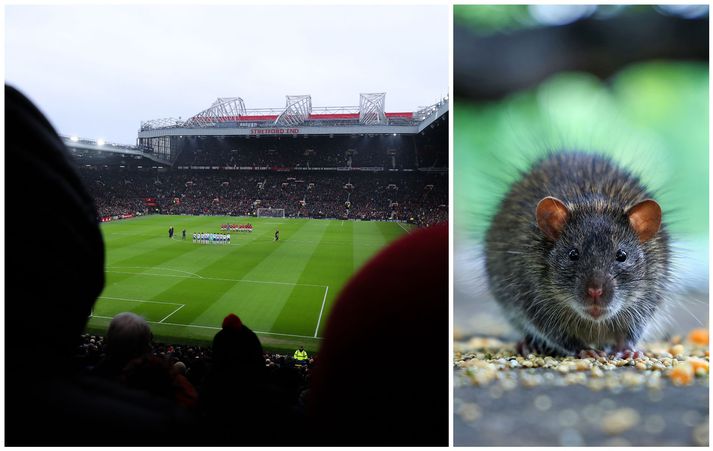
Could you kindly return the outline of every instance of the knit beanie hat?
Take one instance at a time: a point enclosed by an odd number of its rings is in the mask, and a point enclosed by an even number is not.
[[[324,340],[317,356],[310,388],[310,416],[315,435],[322,438],[327,445],[347,445],[448,446],[448,391],[449,371],[443,363],[448,360],[449,338],[448,260],[448,224],[441,224],[424,229],[419,229],[394,242],[369,261],[348,283],[339,295],[328,318]]]
[[[240,368],[246,371],[262,371],[265,367],[261,344],[256,334],[243,323],[237,315],[231,313],[224,318],[222,325],[222,329],[215,335],[213,342],[213,361],[215,365],[221,367]]]

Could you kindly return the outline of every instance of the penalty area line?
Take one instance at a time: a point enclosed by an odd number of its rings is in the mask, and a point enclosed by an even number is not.
[[[162,301],[158,301],[144,300],[128,298],[114,297],[104,296],[100,296],[97,298],[102,299],[116,300],[132,302],[149,303],[157,304],[174,305],[185,306],[185,304],[177,303]]]
[[[330,286],[326,286],[326,287],[319,315],[317,325],[315,331],[314,338],[317,338],[317,336],[321,320],[323,313],[324,308],[329,287]]]
[[[171,316],[185,306],[185,304],[182,304],[176,309],[170,313],[165,317],[158,322],[161,323],[162,323]]]
[[[397,222],[398,225],[404,230],[408,233],[410,233],[410,230],[404,227],[401,222]]]

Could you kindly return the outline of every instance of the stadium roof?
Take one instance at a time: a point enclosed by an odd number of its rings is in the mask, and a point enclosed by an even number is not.
[[[385,134],[389,133],[410,134],[417,134],[436,119],[448,111],[448,97],[436,103],[410,112],[385,112],[385,93],[360,94],[359,106],[313,107],[310,95],[286,96],[286,103],[284,108],[247,109],[243,100],[239,97],[218,98],[210,107],[185,120],[178,118],[158,119],[142,122],[138,138],[153,138],[178,135],[183,136],[276,135],[365,134]]]

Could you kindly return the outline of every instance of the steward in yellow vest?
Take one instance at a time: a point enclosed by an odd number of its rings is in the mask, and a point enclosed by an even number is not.
[[[295,351],[293,358],[296,360],[298,364],[302,364],[307,362],[308,356],[306,350],[305,352],[303,346],[300,346],[298,350]]]

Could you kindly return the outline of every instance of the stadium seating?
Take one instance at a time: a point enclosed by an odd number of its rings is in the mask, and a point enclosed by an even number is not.
[[[255,215],[258,207],[284,208],[287,217],[303,217],[384,220],[390,219],[407,220],[423,226],[447,220],[448,177],[446,172],[421,172],[311,171],[307,172],[174,170],[165,172],[110,169],[103,170],[83,169],[79,172],[94,198],[100,217],[139,213],[235,215]]]

